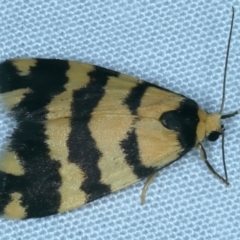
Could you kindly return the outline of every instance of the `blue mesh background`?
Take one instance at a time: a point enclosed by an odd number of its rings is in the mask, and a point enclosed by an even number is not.
[[[84,1],[64,0],[8,1],[0,0],[0,60],[17,57],[30,57],[59,58],[77,60],[95,64],[129,74],[151,82],[156,82],[162,86],[181,93],[196,100],[205,110],[215,112],[219,111],[221,101],[223,72],[228,37],[231,19],[231,7],[235,6],[236,13],[228,69],[225,109],[226,113],[239,109],[240,97],[240,19],[240,1],[144,1],[108,0]],[[240,116],[225,121],[226,133],[226,157],[231,187],[227,188],[212,175],[200,158],[198,150],[194,150],[182,159],[161,171],[151,185],[147,194],[147,202],[144,206],[140,205],[140,195],[144,181],[140,182],[129,188],[98,200],[76,210],[67,213],[39,219],[20,221],[0,219],[0,240],[16,239],[20,240],[31,239],[69,239],[73,240],[136,239],[182,239],[218,239],[240,239],[240,164],[239,160]],[[221,145],[219,141],[212,144],[204,143],[209,159],[218,172],[223,174],[221,159]],[[11,119],[6,118],[5,113],[0,111],[1,150],[12,123]]]

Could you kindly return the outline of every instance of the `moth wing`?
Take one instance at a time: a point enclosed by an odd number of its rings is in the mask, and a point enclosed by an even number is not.
[[[130,185],[138,180],[151,174],[162,167],[179,158],[185,150],[179,140],[179,133],[167,128],[161,123],[160,118],[163,113],[177,109],[186,98],[162,88],[110,70],[88,64],[58,60],[35,59],[25,60],[17,60],[7,61],[0,65],[0,73],[2,77],[0,85],[1,97],[6,109],[9,109],[16,120],[17,126],[10,138],[8,146],[0,162],[0,173],[1,181],[0,192],[0,211],[8,217],[19,218],[39,217],[69,210]]]

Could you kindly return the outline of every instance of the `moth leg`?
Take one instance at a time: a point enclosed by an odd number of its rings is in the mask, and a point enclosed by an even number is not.
[[[205,150],[201,143],[198,143],[197,147],[200,149],[200,155],[202,159],[205,163],[214,176],[215,176],[228,186],[230,185],[229,182],[216,172],[212,166],[207,159],[207,155]]]
[[[146,181],[142,190],[141,197],[141,204],[145,204],[146,194],[147,191],[149,186],[152,182],[156,176],[158,172],[156,172],[154,173],[148,177],[148,179]]]

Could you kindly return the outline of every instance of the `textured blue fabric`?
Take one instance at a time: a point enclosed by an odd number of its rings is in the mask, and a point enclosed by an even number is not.
[[[206,110],[216,112],[220,110],[223,74],[227,42],[231,19],[231,6],[235,6],[236,13],[228,68],[225,109],[226,113],[240,108],[240,1],[142,1],[111,0],[82,1],[66,0],[8,1],[0,0],[0,60],[17,57],[33,57],[56,58],[78,60],[99,65],[144,79],[181,93],[195,100]],[[225,121],[226,135],[225,144],[227,165],[231,187],[228,188],[212,175],[200,158],[198,150],[194,150],[182,159],[161,171],[149,188],[145,206],[140,205],[140,197],[143,181],[127,189],[103,198],[74,211],[45,218],[23,221],[16,221],[0,219],[0,240],[16,239],[20,240],[33,239],[38,240],[42,239],[101,240],[110,239],[147,240],[152,239],[204,240],[208,239],[225,240],[240,240],[240,150],[239,146],[240,132],[240,115]],[[221,145],[219,141],[214,143],[204,143],[210,161],[219,173],[223,173],[221,158]],[[1,110],[0,118],[1,150],[8,130],[13,125]]]

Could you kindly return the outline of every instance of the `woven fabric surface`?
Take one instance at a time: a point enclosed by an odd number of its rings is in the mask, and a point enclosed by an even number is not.
[[[114,1],[107,0],[85,1],[64,0],[8,1],[0,0],[0,59],[35,57],[77,60],[98,65],[131,75],[158,84],[196,100],[200,106],[209,112],[218,112],[221,106],[223,73],[233,5],[236,11],[229,59],[226,90],[225,113],[240,109],[240,1],[145,1],[141,0],[129,1],[124,0]],[[227,166],[231,186],[227,187],[211,174],[199,156],[199,152],[196,148],[178,161],[161,171],[150,186],[148,191],[145,205],[140,205],[140,196],[144,181],[139,182],[131,187],[97,200],[73,211],[44,218],[19,221],[0,219],[0,240],[48,239],[97,240],[114,239],[118,240],[173,239],[186,240],[190,239],[203,240],[207,239],[230,240],[240,239],[240,164],[239,160],[240,152],[239,142],[240,136],[240,115],[223,121],[226,129],[225,146]],[[219,173],[223,174],[221,151],[221,140],[213,143],[204,142],[209,160]],[[14,123],[0,110],[1,153],[7,136]]]

